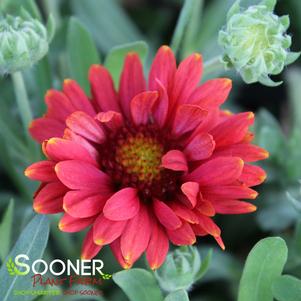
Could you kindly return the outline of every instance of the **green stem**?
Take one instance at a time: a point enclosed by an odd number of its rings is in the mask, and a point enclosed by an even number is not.
[[[215,72],[219,71],[221,72],[225,70],[222,62],[221,61],[221,56],[219,55],[215,57],[204,63],[204,76],[208,75]]]
[[[184,4],[180,13],[174,33],[172,39],[171,43],[171,47],[175,54],[176,55],[179,49],[181,43],[184,36],[185,31],[187,27],[187,25],[192,14],[193,10],[195,6],[195,0],[185,0]]]
[[[12,78],[14,87],[15,94],[20,115],[24,130],[25,130],[26,135],[28,135],[27,132],[28,127],[33,118],[26,89],[25,86],[24,80],[21,72],[16,72],[12,74]]]
[[[39,159],[39,151],[36,144],[33,141],[29,135],[28,130],[30,123],[33,119],[33,117],[28,97],[23,77],[22,73],[20,71],[12,74],[12,78],[17,104],[19,111],[20,116],[24,130],[24,132],[28,142],[28,146],[31,151],[33,155],[32,159]]]

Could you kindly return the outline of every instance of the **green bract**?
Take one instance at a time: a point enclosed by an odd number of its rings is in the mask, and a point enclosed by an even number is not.
[[[201,267],[201,259],[199,254],[197,248],[189,246],[184,246],[186,247],[181,247],[172,252],[168,254],[166,259],[163,265],[155,273],[157,279],[162,289],[168,292],[175,291],[181,289],[188,290],[191,286],[197,279],[197,276]]]
[[[49,22],[51,30],[47,30],[45,26],[41,22],[36,19],[31,18],[28,14],[24,13],[25,17],[16,17],[8,15],[8,16],[0,21],[0,74],[12,73],[23,69],[39,61],[48,51],[48,46],[52,35],[53,23],[50,17]]]
[[[275,75],[281,73],[285,65],[292,63],[299,57],[300,53],[289,52],[291,44],[291,37],[286,32],[289,26],[290,21],[288,16],[279,17],[273,13],[273,11],[277,0],[265,0],[257,5],[251,6],[245,10],[242,10],[238,0],[232,7],[228,13],[227,18],[227,23],[223,29],[219,31],[219,43],[224,49],[223,61],[227,69],[233,67],[239,72],[246,83],[253,83],[258,81],[263,84],[269,86],[275,86],[281,84],[281,82],[275,82],[270,79],[268,75]]]

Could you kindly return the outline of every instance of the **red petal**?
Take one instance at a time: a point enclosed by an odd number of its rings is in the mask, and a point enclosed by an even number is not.
[[[100,112],[96,117],[97,121],[98,120],[109,129],[115,132],[123,125],[123,119],[121,114],[113,111],[108,111],[106,112]]]
[[[94,116],[96,113],[92,105],[82,89],[81,88],[76,81],[69,79],[64,79],[63,91],[70,101],[74,107],[76,111],[82,111],[90,115],[90,116]]]
[[[251,112],[244,112],[246,113],[241,113],[233,115],[229,117],[224,121],[214,128],[210,133],[213,137],[216,143],[217,147],[225,146],[231,144],[237,143],[242,141],[246,134],[249,128],[249,126],[253,124],[254,120],[254,114]]]
[[[199,203],[198,201],[197,207],[198,213],[199,211],[202,215],[209,216],[214,216],[215,214],[215,210],[212,204],[208,201],[204,199],[202,199]]]
[[[33,180],[45,182],[51,182],[56,181],[58,180],[54,169],[55,165],[55,162],[51,161],[42,161],[35,163],[26,168],[24,172],[25,176]]]
[[[172,51],[169,47],[164,45],[160,47],[154,59],[150,70],[149,77],[149,90],[159,90],[160,85],[158,84],[158,80],[159,80],[168,93],[171,90],[176,70],[176,62],[175,57]]]
[[[193,130],[204,120],[208,113],[205,109],[204,111],[201,107],[194,105],[186,104],[178,107],[173,124],[172,129],[172,133],[177,136],[182,135],[188,132]]]
[[[57,182],[53,182],[42,186],[37,192],[35,195],[34,200],[33,207],[36,212],[42,214],[54,214],[56,213],[63,212],[63,198],[65,194],[68,190],[69,189],[62,184],[63,183]]]
[[[58,226],[61,231],[66,232],[78,232],[84,229],[93,223],[95,219],[95,217],[83,218],[75,218],[66,213],[65,213],[60,220],[59,224]]]
[[[64,203],[64,210],[73,217],[84,218],[88,217],[93,216],[99,213],[103,208],[108,196],[100,194],[96,194],[93,192],[87,191],[69,191],[65,196],[63,201]]]
[[[195,243],[196,242],[196,238],[194,233],[189,223],[183,221],[181,227],[175,230],[167,230],[167,234],[172,243],[176,245],[191,245]]]
[[[211,218],[203,215],[200,215],[199,218],[199,225],[209,234],[215,237],[219,237],[221,233],[221,231],[220,229],[214,222]]]
[[[267,159],[269,156],[269,152],[264,149],[255,145],[254,145],[247,143],[238,143],[240,144],[227,145],[229,146],[222,147],[215,151],[214,156],[234,156],[242,158],[245,162],[255,162],[261,160]]]
[[[194,53],[181,62],[176,72],[174,82],[172,100],[172,104],[181,104],[186,103],[198,84],[201,78],[202,72],[202,58],[200,54]]]
[[[252,189],[251,189],[245,185],[230,185],[224,186],[218,185],[220,186],[209,186],[202,188],[202,192],[203,196],[207,199],[254,199],[257,197],[258,193]]]
[[[121,250],[120,243],[120,239],[118,238],[110,244],[111,249],[115,257],[119,263],[124,269],[128,269],[132,267],[133,263],[129,263],[124,260]]]
[[[93,191],[102,193],[109,192],[109,177],[104,173],[93,165],[80,161],[72,160],[59,162],[55,167],[55,170],[58,177],[64,185],[71,189],[80,189]]]
[[[225,250],[225,246],[223,241],[221,237],[220,236],[218,237],[214,237],[217,243],[218,243],[222,250]]]
[[[153,206],[154,212],[156,216],[159,221],[165,228],[169,229],[174,230],[178,228],[182,225],[181,221],[171,208],[163,202],[160,201],[154,198],[153,202]]]
[[[81,258],[83,260],[88,260],[93,258],[98,254],[102,247],[95,244],[93,240],[93,228],[91,228],[86,235],[82,245]]]
[[[64,134],[63,138],[69,140],[71,140],[81,145],[88,150],[88,151],[92,158],[97,162],[99,161],[99,153],[93,145],[87,140],[79,135],[76,134],[71,130],[67,128],[66,128],[64,132]]]
[[[139,56],[135,53],[130,53],[126,56],[123,69],[120,80],[119,93],[121,107],[125,115],[129,120],[130,116],[130,102],[134,96],[144,91],[145,91],[145,81],[143,73],[143,68]]]
[[[196,214],[190,209],[183,205],[177,202],[172,202],[170,205],[170,206],[177,216],[178,216],[182,219],[190,223],[195,224],[193,223],[198,223],[198,218]]]
[[[78,160],[97,165],[97,163],[92,157],[86,148],[79,144],[70,140],[68,140],[60,138],[51,138],[46,142],[44,147],[45,151],[50,158],[55,161],[74,160]]]
[[[196,89],[190,97],[188,102],[192,104],[196,104],[200,106],[205,109],[210,109],[218,107],[225,102],[229,94],[232,87],[232,81],[227,78],[218,78],[212,79],[207,81]]]
[[[212,203],[217,213],[224,214],[241,214],[248,213],[256,211],[257,207],[252,204],[247,202],[235,200],[213,200]]]
[[[147,92],[143,92],[135,96],[131,101],[131,114],[133,122],[137,125],[146,125],[150,120],[151,115],[152,117],[152,110],[154,105],[158,98],[158,92],[154,91],[150,92],[149,91]]]
[[[193,160],[203,160],[209,158],[212,154],[214,150],[215,146],[215,143],[212,136],[206,133],[200,133],[193,137],[193,138],[186,146],[184,150],[184,152],[188,160],[192,161]]]
[[[32,121],[30,125],[29,126],[29,131],[31,135],[34,139],[40,143],[44,142],[43,141],[52,137],[62,137],[64,132],[65,126],[66,125],[62,122],[51,118],[43,117],[42,118],[38,118]]]
[[[151,236],[146,252],[146,258],[149,264],[151,269],[154,270],[158,269],[162,264],[164,261],[168,252],[169,246],[169,241],[164,231],[160,225],[156,222],[155,221],[152,225],[152,231]]]
[[[184,154],[181,151],[177,150],[170,150],[162,157],[161,162],[161,166],[165,168],[177,171],[188,171],[188,168],[186,158]]]
[[[45,101],[48,108],[46,116],[50,118],[56,119],[60,121],[65,122],[65,120],[69,115],[75,111],[76,111],[76,109],[71,103],[64,93],[61,92],[56,90],[48,90],[45,96]]]
[[[182,192],[184,193],[190,202],[192,206],[192,208],[194,208],[197,202],[198,197],[199,193],[199,184],[195,182],[187,182],[183,184],[182,183],[181,188]]]
[[[266,172],[261,168],[262,167],[245,164],[241,175],[239,179],[239,180],[244,182],[245,185],[250,186],[255,186],[260,184],[265,181],[266,177],[267,177]]]
[[[139,213],[132,219],[128,223],[120,239],[121,245],[121,249],[123,257],[128,264],[131,265],[137,260],[146,249],[148,245],[150,237],[151,231],[150,223],[150,219],[145,205],[141,205]]]
[[[155,121],[161,128],[164,126],[167,119],[169,106],[169,99],[166,88],[163,85],[160,81],[158,81],[158,85],[159,97],[157,102],[155,103],[153,112],[153,116]]]
[[[239,178],[242,172],[244,164],[243,160],[237,157],[218,157],[220,158],[213,159],[201,165],[192,172],[185,177],[187,181],[197,181],[200,185],[205,186],[209,186],[219,184],[229,184],[233,182]]]
[[[91,91],[93,98],[98,106],[100,110],[105,112],[111,110],[116,112],[120,112],[120,109],[118,101],[118,96],[114,88],[114,84],[111,76],[107,69],[103,66],[99,65],[91,65],[89,72],[89,79],[91,86]]]
[[[135,188],[123,188],[111,196],[107,201],[103,210],[105,217],[111,220],[116,221],[125,220],[130,219],[137,215],[140,207],[140,201]]]
[[[83,112],[79,111],[77,111],[70,115],[66,121],[67,126],[75,133],[80,135],[85,138],[88,139],[93,142],[100,143],[104,142],[105,138],[105,135],[103,130],[101,126],[90,116]]]
[[[104,245],[109,244],[119,237],[122,233],[125,228],[127,221],[114,221],[107,219],[104,215],[100,215],[96,220],[94,223],[93,227],[94,235],[94,242],[98,245]]]

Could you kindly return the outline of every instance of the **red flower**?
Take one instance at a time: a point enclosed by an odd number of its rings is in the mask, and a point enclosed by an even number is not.
[[[254,113],[233,114],[220,110],[220,106],[226,99],[231,88],[231,80],[223,78],[210,80],[198,86],[202,72],[202,57],[198,54],[191,55],[177,67],[173,53],[169,47],[162,46],[154,59],[147,84],[144,79],[142,66],[137,54],[129,53],[126,57],[118,91],[116,93],[110,74],[102,65],[92,65],[89,74],[92,96],[90,101],[75,81],[65,80],[62,92],[51,89],[46,95],[47,112],[44,117],[34,120],[30,128],[31,135],[42,144],[47,160],[36,163],[27,168],[25,174],[31,179],[43,182],[34,197],[34,209],[39,213],[47,214],[64,213],[59,225],[61,231],[76,232],[90,227],[83,244],[82,257],[93,258],[103,246],[109,244],[119,263],[125,268],[130,268],[144,251],[152,269],[158,268],[163,262],[167,253],[170,241],[176,245],[190,245],[195,243],[197,236],[212,235],[223,249],[221,231],[211,218],[217,214],[238,214],[252,212],[257,207],[240,199],[256,199],[257,193],[251,187],[263,182],[267,174],[260,168],[249,163],[268,158],[268,152],[250,143],[253,137],[249,130],[254,120]]]

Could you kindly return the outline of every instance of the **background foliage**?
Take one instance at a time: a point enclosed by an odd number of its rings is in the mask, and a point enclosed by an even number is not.
[[[301,256],[301,223],[300,204],[301,152],[301,59],[275,79],[284,80],[284,85],[270,89],[259,84],[245,85],[234,71],[223,74],[214,71],[205,77],[227,76],[235,80],[230,99],[224,107],[234,111],[251,110],[257,113],[254,129],[257,143],[269,150],[271,157],[262,165],[268,172],[267,182],[260,187],[260,195],[256,201],[258,212],[245,216],[227,216],[218,218],[226,246],[226,252],[221,252],[209,238],[200,239],[197,245],[204,261],[209,249],[213,250],[211,261],[206,275],[195,284],[189,293],[190,301],[224,301],[273,300],[273,296],[280,301],[296,301],[300,300]],[[176,36],[181,34],[179,27],[173,35],[179,15],[181,22],[187,22],[185,11],[180,14],[183,0],[126,0],[122,1],[94,0],[40,0],[1,0],[0,5],[1,13],[17,15],[21,4],[35,17],[45,20],[50,13],[54,16],[57,28],[48,55],[32,68],[24,72],[27,90],[35,116],[40,116],[45,110],[43,96],[50,87],[60,89],[64,78],[76,78],[88,94],[87,70],[91,64],[101,62],[112,72],[116,86],[125,54],[131,50],[137,51],[148,69],[156,48],[163,44],[171,44],[175,47],[179,46],[178,59],[182,58],[194,51],[202,52],[205,62],[220,52],[217,42],[218,31],[225,22],[227,11],[232,4],[233,0],[197,0],[180,46]],[[24,168],[42,155],[33,148],[24,131],[16,105],[11,78],[7,76],[0,79],[0,223],[1,295],[10,284],[6,284],[3,268],[7,260],[21,248],[23,253],[28,239],[33,239],[34,232],[26,233],[36,222],[35,231],[42,231],[45,240],[48,229],[43,229],[36,217],[27,225],[34,215],[32,208],[32,195],[37,186],[23,176]],[[106,300],[116,301],[129,300],[162,300],[163,296],[152,273],[138,269],[126,274],[119,272],[114,275],[114,280],[105,281],[103,288]],[[38,259],[45,249],[44,258],[66,258],[73,259],[78,258],[83,234],[68,235],[57,230],[58,216],[51,216],[50,221],[50,234],[47,246],[45,241],[34,241],[39,252],[31,254]],[[290,31],[293,38],[294,51],[300,50],[301,40],[301,2],[297,0],[279,1],[276,10],[279,15],[289,14],[291,19]],[[104,248],[99,256],[104,260],[106,273],[114,273],[120,270],[109,249]],[[184,300],[188,298],[185,291],[178,291],[164,300]],[[247,255],[256,243],[267,236],[281,236],[282,238],[268,238],[258,244],[249,255],[244,272],[243,268]],[[147,296],[140,292],[138,280],[145,289],[154,287]],[[135,268],[146,268],[142,259],[136,264]],[[252,0],[243,0],[244,5],[256,3]],[[77,300],[70,297],[61,297],[57,300]],[[240,293],[237,286],[242,275]],[[250,296],[258,289],[257,298]],[[1,300],[16,300],[5,296]],[[13,247],[19,236],[19,245]],[[48,296],[38,300],[50,300]],[[98,296],[94,300],[104,300]]]

